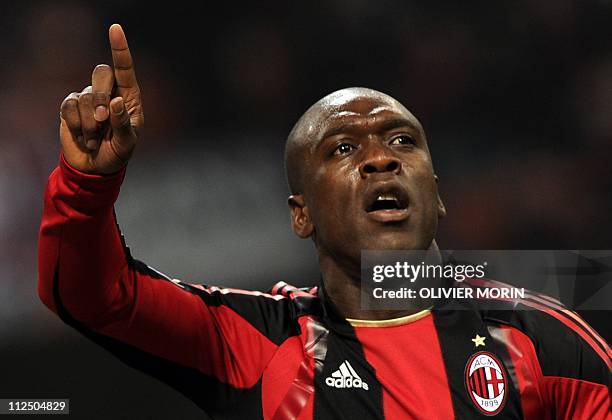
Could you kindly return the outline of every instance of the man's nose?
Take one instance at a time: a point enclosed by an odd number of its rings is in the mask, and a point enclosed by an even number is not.
[[[395,174],[399,174],[401,170],[401,161],[395,157],[388,151],[381,147],[374,147],[375,150],[370,150],[368,154],[359,167],[361,177],[365,179],[371,174],[378,173],[390,172]]]

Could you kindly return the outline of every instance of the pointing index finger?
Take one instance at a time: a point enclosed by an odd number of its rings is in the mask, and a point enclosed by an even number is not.
[[[112,52],[112,56],[114,65],[115,79],[118,87],[130,89],[138,86],[132,59],[125,34],[122,28],[119,24],[113,24],[109,29],[109,38]]]

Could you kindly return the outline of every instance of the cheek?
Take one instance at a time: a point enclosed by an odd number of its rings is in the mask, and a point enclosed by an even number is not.
[[[423,212],[428,213],[433,210],[437,215],[437,198],[438,194],[437,185],[434,178],[433,171],[430,165],[421,165],[423,166],[413,167],[412,170],[411,177],[413,181],[413,186],[418,206]]]
[[[313,222],[317,225],[326,227],[331,224],[342,223],[346,223],[346,217],[350,215],[356,205],[355,195],[351,186],[356,184],[356,181],[349,172],[335,169],[333,171],[322,168],[313,173],[312,184],[312,190],[310,203]]]
[[[316,196],[321,196],[334,197],[338,199],[344,199],[349,195],[353,185],[357,184],[359,180],[358,178],[359,174],[355,171],[351,169],[350,165],[334,165],[332,168],[325,165],[320,165],[318,169],[313,173],[311,181],[312,185],[316,186]]]

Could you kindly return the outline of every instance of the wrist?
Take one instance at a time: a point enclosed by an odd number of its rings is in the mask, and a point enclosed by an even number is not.
[[[107,195],[110,202],[114,202],[117,196],[125,175],[126,167],[124,167],[118,171],[112,174],[94,174],[82,172],[69,164],[62,153],[60,156],[59,170],[64,184],[72,191],[76,193],[80,196],[86,196],[95,195],[101,198]],[[106,201],[104,198],[102,201]]]

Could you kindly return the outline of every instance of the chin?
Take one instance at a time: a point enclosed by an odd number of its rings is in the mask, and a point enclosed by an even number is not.
[[[367,246],[362,249],[381,250],[424,250],[428,248],[431,241],[427,242],[413,236],[407,237],[405,233],[400,235],[394,232],[387,233],[376,235],[372,235],[368,241]]]

